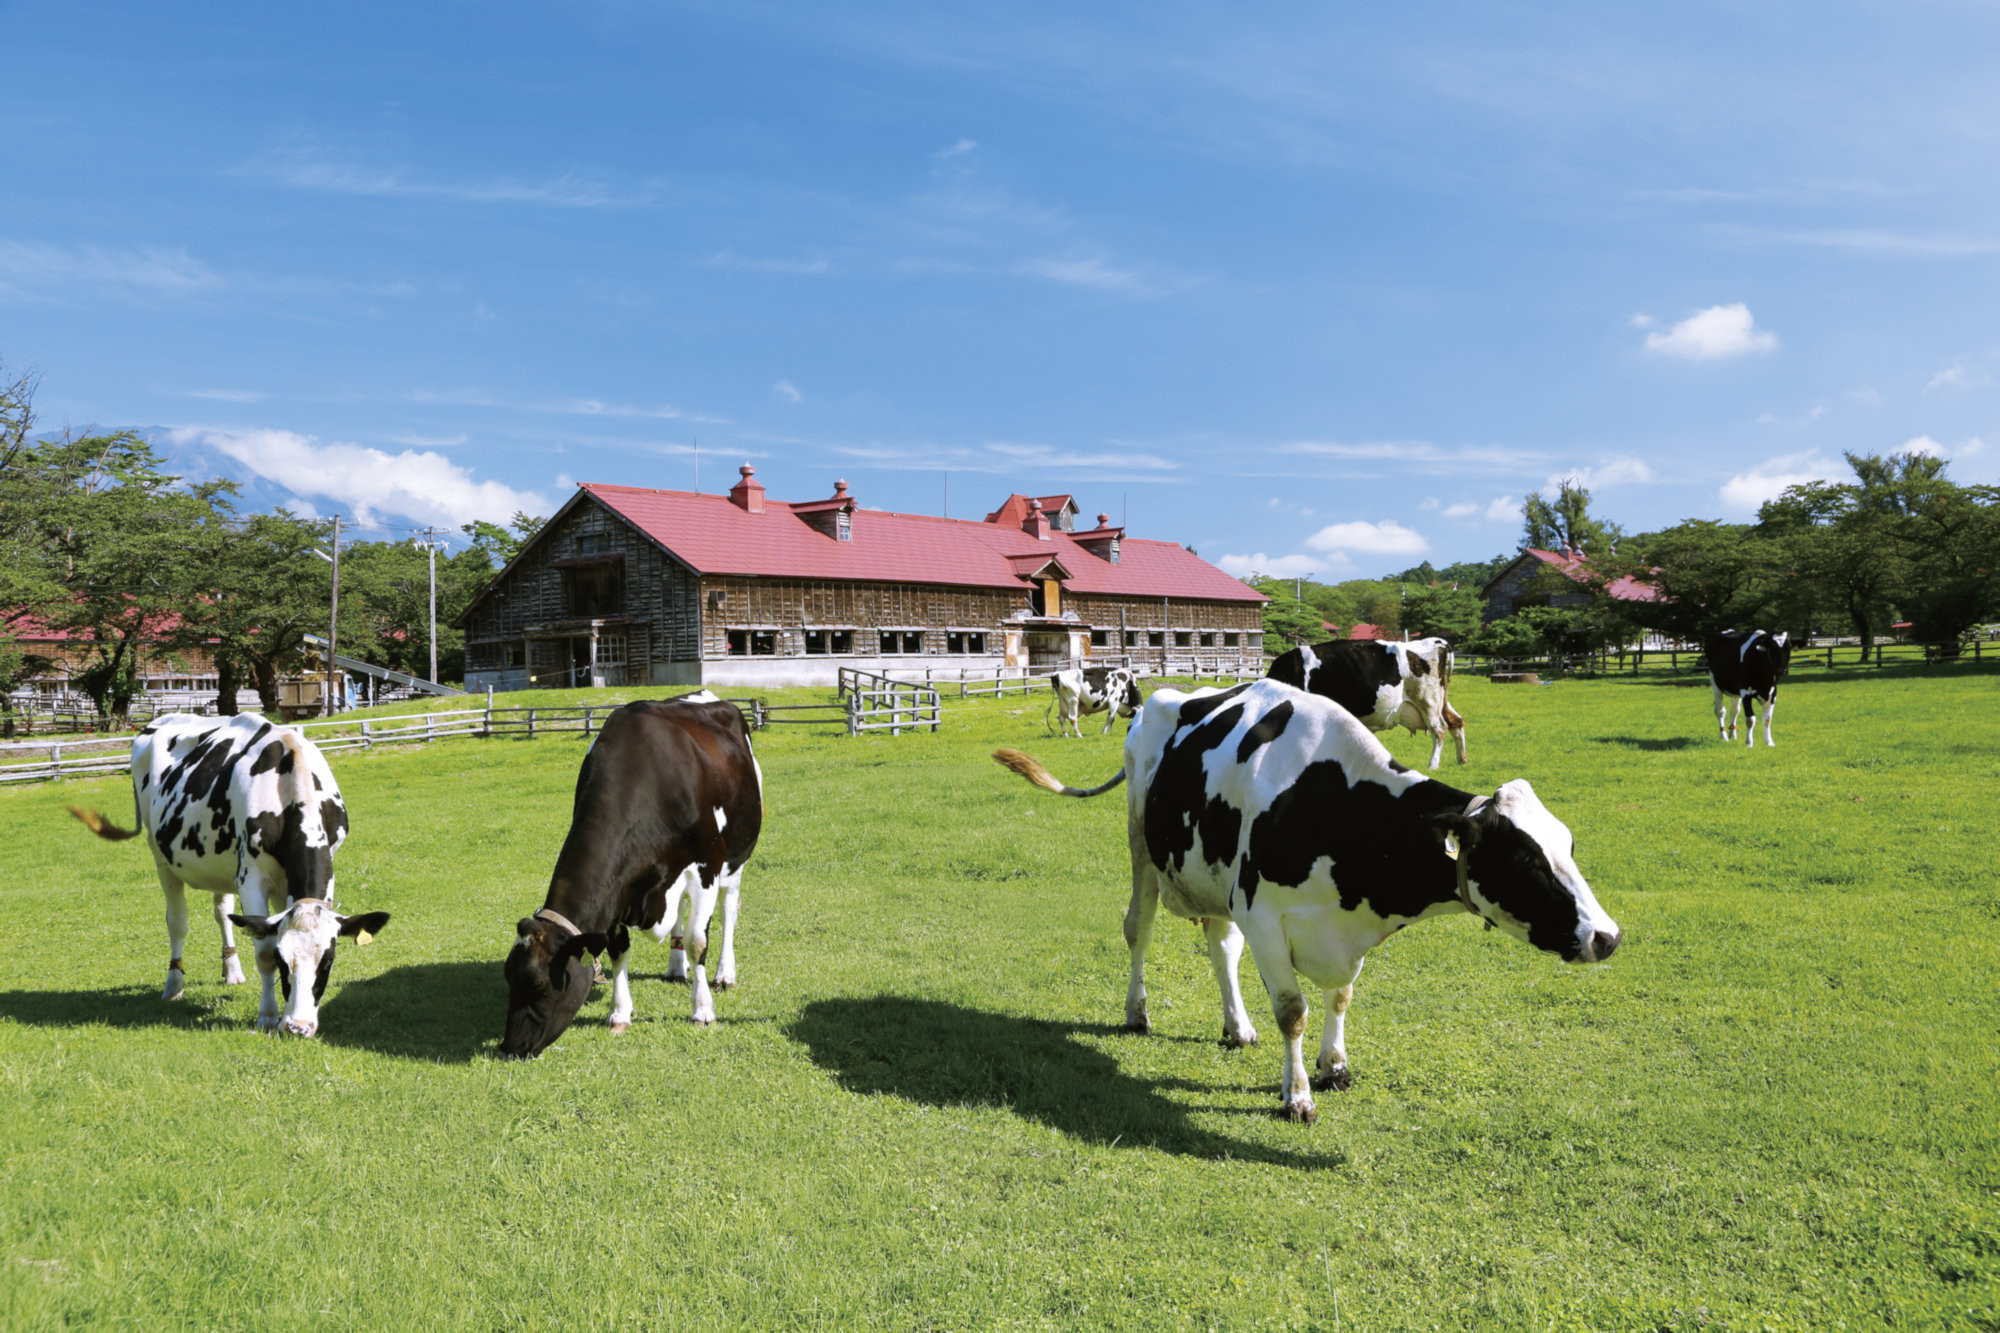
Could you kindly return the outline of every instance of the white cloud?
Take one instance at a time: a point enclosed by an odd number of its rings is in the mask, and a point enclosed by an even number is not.
[[[0,240],[0,298],[51,300],[57,295],[81,289],[131,300],[143,300],[196,295],[224,287],[224,279],[181,250],[152,247],[118,249],[95,246],[62,247]]]
[[[942,161],[972,153],[978,146],[977,142],[968,138],[960,138],[950,146],[937,152],[934,156],[936,160]]]
[[[1934,375],[1926,385],[1925,392],[1941,389],[1967,389],[1986,386],[1992,382],[1990,375],[1969,369],[1962,358]]]
[[[1468,519],[1476,516],[1485,522],[1511,522],[1519,519],[1522,513],[1519,500],[1511,496],[1500,496],[1483,505],[1477,502],[1463,502],[1451,505],[1443,511],[1445,517],[1453,519]]]
[[[388,434],[384,436],[389,442],[421,449],[451,448],[467,443],[469,435],[462,432],[450,435],[436,436],[411,432],[407,433]]]
[[[539,494],[515,490],[497,482],[475,480],[468,470],[435,451],[393,453],[347,443],[322,444],[315,438],[284,430],[230,431],[185,427],[167,433],[175,443],[205,445],[217,449],[264,478],[301,495],[317,496],[336,503],[359,524],[374,525],[382,514],[457,526],[478,518],[503,523],[517,510],[537,514],[549,512],[550,502]]]
[[[1374,554],[1404,555],[1421,553],[1428,549],[1428,542],[1422,535],[1393,521],[1386,520],[1378,523],[1354,521],[1330,525],[1307,537],[1306,545],[1318,551],[1356,551]]]
[[[1815,481],[1830,481],[1840,479],[1840,468],[1813,452],[1781,456],[1758,465],[1750,471],[1733,477],[1724,483],[1719,492],[1720,503],[1732,511],[1754,513],[1763,503],[1775,499],[1789,487]]]
[[[247,163],[240,172],[296,188],[366,196],[439,198],[464,202],[529,204],[568,208],[633,207],[652,203],[650,196],[624,196],[598,183],[567,175],[539,184],[504,178],[490,181],[450,182],[423,180],[404,171],[370,168],[327,160],[307,151]]]
[[[1548,461],[1548,453],[1501,446],[1472,446],[1442,447],[1424,440],[1400,440],[1350,444],[1324,441],[1299,441],[1276,446],[1272,453],[1363,462],[1407,463],[1417,471],[1435,474],[1448,470],[1455,473],[1471,470],[1509,472]]]
[[[1745,303],[1707,307],[1663,332],[1648,332],[1645,341],[1646,351],[1692,360],[1712,360],[1775,350],[1778,345],[1777,335],[1755,329],[1753,316]]]
[[[1324,558],[1301,554],[1272,557],[1259,552],[1251,555],[1224,554],[1216,560],[1217,566],[1233,576],[1243,579],[1255,573],[1278,578],[1299,578],[1308,577],[1327,570],[1330,562]]]
[[[1061,283],[1128,295],[1143,296],[1156,294],[1156,289],[1142,280],[1135,271],[1111,268],[1102,256],[1072,261],[1041,259],[1022,260],[1016,267],[1016,272]]]
[[[1582,467],[1551,475],[1544,486],[1555,488],[1565,481],[1592,490],[1621,485],[1650,483],[1656,479],[1648,464],[1636,459],[1618,459],[1593,467]]]
[[[1639,329],[1649,329],[1654,327],[1657,322],[1653,316],[1641,313],[1633,315],[1629,321],[1631,327]]]
[[[1480,512],[1481,506],[1476,503],[1459,503],[1448,507],[1443,512],[1445,517],[1453,519],[1461,519],[1470,517]]]
[[[802,402],[804,397],[801,391],[788,379],[781,379],[772,386],[772,392],[782,400],[788,403],[795,404]]]
[[[732,249],[724,249],[706,260],[706,267],[758,272],[815,275],[830,272],[830,265],[825,259],[812,259],[755,258],[737,255]]]
[[[1942,458],[1947,456],[1943,446],[1929,436],[1918,436],[1906,441],[1891,452],[1892,454],[1923,456]]]

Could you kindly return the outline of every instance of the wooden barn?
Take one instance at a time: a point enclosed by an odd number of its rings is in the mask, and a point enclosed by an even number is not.
[[[1099,514],[1096,527],[1078,532],[1073,498],[1012,496],[982,522],[863,509],[842,480],[827,498],[801,502],[770,501],[748,465],[727,495],[585,483],[456,619],[467,635],[467,689],[547,688],[577,685],[760,686],[833,684],[842,665],[876,670],[1040,665],[1103,655],[1262,672],[1261,594],[1173,542],[1129,538]]]

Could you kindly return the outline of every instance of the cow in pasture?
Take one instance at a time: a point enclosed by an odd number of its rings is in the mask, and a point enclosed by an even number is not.
[[[556,862],[543,907],[517,924],[517,940],[504,965],[510,1000],[500,1052],[512,1058],[535,1058],[568,1027],[591,990],[592,970],[583,955],[608,953],[615,975],[609,1025],[615,1033],[629,1027],[634,1013],[627,964],[631,926],[651,931],[658,941],[673,936],[668,977],[688,976],[693,988],[692,1022],[713,1024],[716,1014],[705,971],[708,924],[720,892],[723,908],[715,986],[724,990],[736,984],[734,942],[742,869],[758,841],[763,816],[762,777],[741,712],[706,690],[672,700],[633,702],[611,713],[580,767],[571,825]]]
[[[1407,769],[1344,709],[1278,682],[1265,680],[1225,690],[1156,691],[1127,737],[1122,772],[1094,789],[1067,788],[1027,755],[1002,749],[995,760],[1049,791],[1087,798],[1126,782],[1133,891],[1123,928],[1132,956],[1125,1025],[1150,1031],[1143,966],[1158,905],[1202,925],[1224,1005],[1224,1043],[1241,1046],[1256,1042],[1236,976],[1246,936],[1287,1046],[1282,1096],[1286,1116],[1311,1121],[1316,1113],[1301,1051],[1308,1009],[1298,976],[1321,988],[1328,1010],[1317,1063],[1318,1087],[1344,1089],[1350,1081],[1343,1025],[1366,951],[1415,920],[1467,912],[1569,962],[1608,958],[1619,942],[1619,928],[1598,904],[1576,865],[1574,839],[1522,779],[1508,782],[1489,795],[1459,790]]]
[[[162,999],[179,999],[186,992],[182,950],[188,929],[186,889],[210,892],[222,937],[225,984],[244,982],[231,923],[251,933],[263,988],[257,1024],[260,1030],[309,1037],[318,1031],[318,1007],[329,981],[339,938],[372,939],[390,919],[383,911],[344,917],[335,910],[333,855],[346,838],[349,821],[338,786],[321,752],[299,733],[249,713],[215,719],[175,713],[154,720],[134,739],[131,762],[137,829],[118,829],[97,812],[68,807],[93,832],[109,841],[145,836],[165,895],[171,957]],[[274,983],[282,986],[286,1002],[281,1011]]]
[[[1266,677],[1335,701],[1376,733],[1400,726],[1434,740],[1430,769],[1439,768],[1447,731],[1454,740],[1458,763],[1467,763],[1464,719],[1449,705],[1447,694],[1451,671],[1451,653],[1447,641],[1436,637],[1410,641],[1333,641],[1290,649],[1274,661]]]
[[[1130,721],[1144,701],[1134,673],[1129,667],[1069,667],[1049,677],[1055,698],[1050,708],[1061,718],[1061,734],[1068,736],[1072,730],[1081,739],[1080,716],[1104,712],[1108,714],[1103,731],[1108,733],[1120,716]],[[1045,728],[1049,722],[1045,711]]]
[[[1755,747],[1755,728],[1752,700],[1760,701],[1766,746],[1774,747],[1772,724],[1777,683],[1787,672],[1791,652],[1786,631],[1773,635],[1761,630],[1728,630],[1705,638],[1704,651],[1711,677],[1713,702],[1720,738],[1733,741],[1740,702],[1746,746]]]

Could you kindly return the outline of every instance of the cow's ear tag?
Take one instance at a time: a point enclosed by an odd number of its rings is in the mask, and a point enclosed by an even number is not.
[[[1444,840],[1444,849],[1447,855],[1455,861],[1459,859],[1461,852],[1459,840],[1456,833],[1447,833]]]
[[[358,931],[355,938],[357,945],[364,946],[370,943],[374,937],[373,933],[364,929]]]

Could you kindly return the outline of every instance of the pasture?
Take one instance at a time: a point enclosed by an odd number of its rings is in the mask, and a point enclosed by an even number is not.
[[[686,1023],[687,991],[664,984],[665,947],[634,941],[636,1026],[607,1033],[608,986],[541,1061],[496,1061],[512,923],[538,906],[567,820],[581,737],[472,741],[334,756],[354,824],[337,864],[342,908],[395,913],[374,945],[342,949],[315,1042],[255,1035],[256,985],[225,989],[205,903],[191,900],[187,1000],[160,1002],[166,945],[159,889],[143,849],[99,843],[61,812],[68,801],[131,817],[122,777],[0,791],[8,873],[0,925],[0,1324],[8,1328],[832,1328],[1737,1329],[2000,1328],[2000,887],[1994,875],[2000,698],[1990,671],[1795,672],[1780,694],[1776,751],[1715,740],[1706,684],[1649,676],[1526,687],[1455,681],[1473,763],[1438,775],[1475,791],[1524,775],[1578,837],[1580,864],[1626,938],[1609,963],[1569,968],[1465,917],[1423,923],[1375,951],[1357,986],[1348,1039],[1356,1081],[1307,1128],[1274,1117],[1282,1053],[1247,953],[1244,979],[1265,1044],[1227,1052],[1199,931],[1162,914],[1149,977],[1157,1034],[1125,1035],[1123,791],[1085,803],[1040,793],[987,760],[998,744],[1027,749],[1079,786],[1116,770],[1121,737],[1045,738],[1042,696],[948,703],[940,733],[854,739],[796,728],[759,734],[769,818],[744,880],[739,990],[719,994],[713,1030]],[[1389,749],[1420,765],[1428,742],[1396,732]]]

